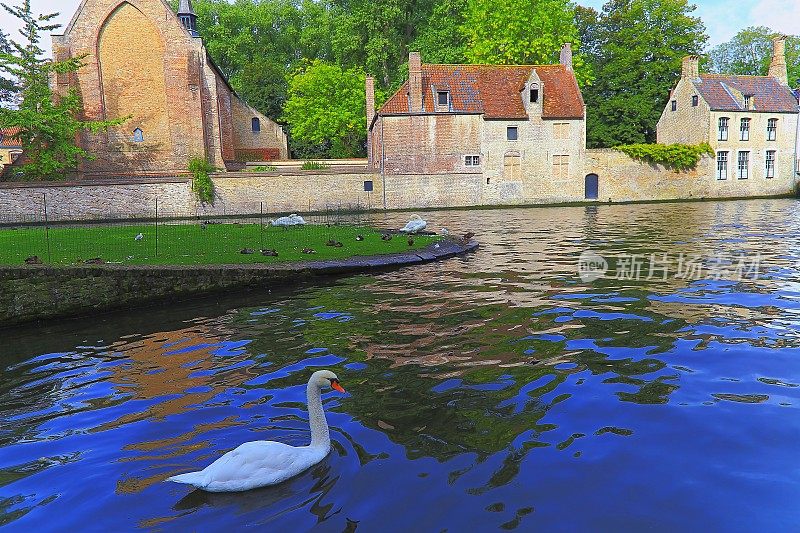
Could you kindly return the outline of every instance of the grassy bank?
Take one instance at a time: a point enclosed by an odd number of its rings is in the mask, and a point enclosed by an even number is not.
[[[97,258],[107,263],[138,265],[193,265],[271,263],[290,261],[340,259],[355,256],[387,254],[419,249],[431,244],[440,238],[435,236],[414,236],[411,246],[406,236],[396,235],[388,241],[381,238],[382,233],[374,228],[347,226],[305,225],[286,229],[257,224],[192,224],[124,225],[77,227],[29,227],[0,229],[0,265],[21,265],[28,257],[37,256],[44,264],[73,265]],[[261,249],[276,250],[277,257],[261,255]],[[327,245],[329,241],[341,243],[341,247]],[[314,250],[313,254],[303,253],[304,249]],[[243,250],[255,252],[243,254]]]

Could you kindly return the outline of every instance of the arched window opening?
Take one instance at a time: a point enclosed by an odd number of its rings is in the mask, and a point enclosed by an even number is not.
[[[139,143],[144,142],[143,130],[140,128],[136,128],[133,132],[133,141]]]
[[[598,199],[599,185],[599,178],[597,174],[588,174],[585,178],[585,199],[592,200]]]
[[[251,123],[253,133],[257,133],[261,131],[261,123],[259,118],[255,117],[253,117]]]
[[[539,99],[539,85],[536,83],[531,83],[530,87],[529,94],[530,103],[538,103]]]

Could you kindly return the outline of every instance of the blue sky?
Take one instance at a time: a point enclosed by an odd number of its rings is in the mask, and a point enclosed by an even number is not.
[[[711,46],[727,41],[741,29],[748,26],[763,25],[770,27],[777,31],[793,35],[800,34],[800,0],[696,0],[697,14],[705,22],[710,38]],[[66,25],[80,3],[80,0],[30,0],[34,11],[44,13],[61,12],[58,22]],[[0,28],[7,33],[18,28],[15,19],[0,9]],[[599,10],[602,6],[604,0],[578,0],[579,4],[592,7]],[[18,0],[3,0],[7,3],[16,4]],[[49,39],[45,39],[45,46],[49,48]]]

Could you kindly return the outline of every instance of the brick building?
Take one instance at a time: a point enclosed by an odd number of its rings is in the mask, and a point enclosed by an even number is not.
[[[85,55],[84,66],[75,74],[57,74],[52,81],[56,95],[74,86],[82,97],[84,118],[97,120],[130,117],[124,124],[97,135],[84,132],[78,142],[97,158],[83,164],[80,170],[83,175],[167,174],[185,170],[190,157],[204,156],[217,167],[230,167],[241,161],[283,159],[288,157],[287,139],[281,127],[251,107],[236,94],[208,54],[199,36],[197,22],[190,0],[181,0],[177,16],[165,0],[83,0],[63,35],[53,35],[53,55],[58,59]]]
[[[16,161],[18,157],[22,154],[22,147],[20,141],[16,136],[19,131],[19,128],[0,128],[0,174],[7,167]]]
[[[481,198],[494,198],[493,203],[504,202],[503,198],[531,197],[542,187],[549,189],[571,189],[577,183],[583,184],[583,161],[585,153],[585,105],[572,69],[572,52],[568,44],[562,48],[560,64],[515,66],[422,64],[419,52],[409,55],[409,80],[375,113],[374,80],[367,78],[368,154],[371,168],[383,175],[478,175],[481,185]]]
[[[773,53],[768,76],[748,76],[699,74],[698,57],[684,57],[681,78],[674,89],[658,123],[657,136],[659,143],[709,143],[716,152],[716,180],[774,180],[787,181],[791,191],[797,168],[798,130],[798,100],[789,86],[785,56],[785,38],[779,37],[773,40]],[[766,185],[754,189],[768,190]]]

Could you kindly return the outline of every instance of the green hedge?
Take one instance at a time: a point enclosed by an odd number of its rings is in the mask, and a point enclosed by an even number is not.
[[[635,144],[618,146],[613,149],[623,152],[634,159],[641,160],[649,163],[658,164],[673,170],[684,171],[695,169],[704,153],[714,158],[715,152],[707,142],[696,145],[674,144],[667,145],[661,144]]]

